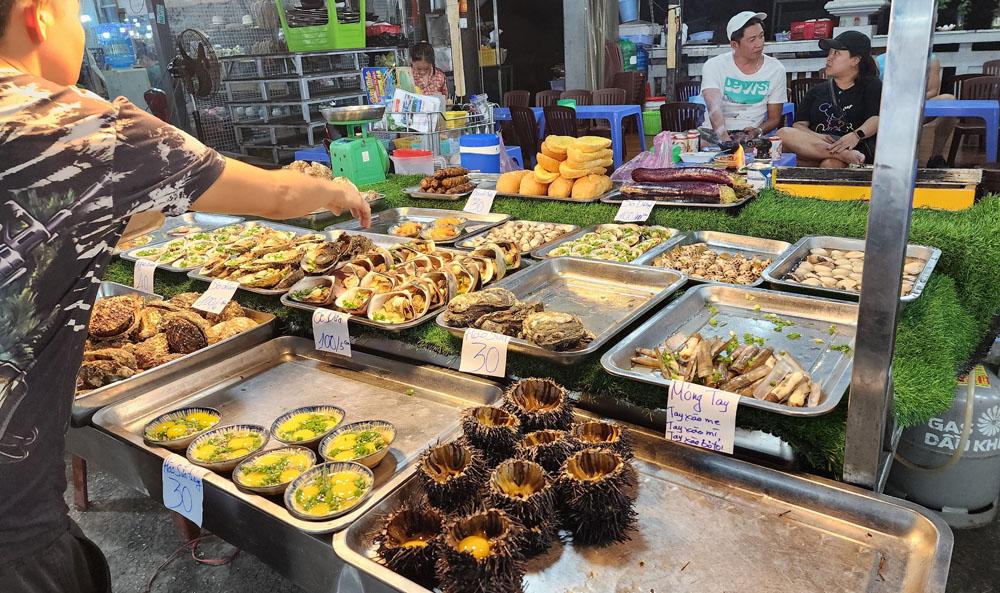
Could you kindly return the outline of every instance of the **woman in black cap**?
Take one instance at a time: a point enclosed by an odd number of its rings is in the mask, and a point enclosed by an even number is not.
[[[784,151],[796,153],[800,165],[839,168],[873,161],[878,124],[881,89],[877,66],[871,55],[871,43],[869,38],[860,32],[846,31],[834,38],[819,41],[820,48],[828,52],[826,63],[826,81],[810,89],[797,109],[795,124],[779,131]]]

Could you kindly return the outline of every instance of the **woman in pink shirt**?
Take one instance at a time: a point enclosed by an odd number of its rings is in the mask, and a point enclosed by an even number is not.
[[[411,50],[411,67],[415,83],[421,94],[448,96],[448,91],[444,72],[436,67],[433,47],[428,42],[419,42]]]

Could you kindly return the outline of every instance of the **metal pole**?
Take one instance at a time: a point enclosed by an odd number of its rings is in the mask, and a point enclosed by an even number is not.
[[[916,156],[925,100],[926,75],[936,13],[936,0],[894,1],[891,6],[887,56],[881,101],[877,151],[872,182],[872,194],[868,222],[857,337],[849,402],[845,450],[844,481],[879,490],[883,466],[892,460],[884,446],[887,422],[891,421],[891,372],[903,266],[910,224],[917,163]]]

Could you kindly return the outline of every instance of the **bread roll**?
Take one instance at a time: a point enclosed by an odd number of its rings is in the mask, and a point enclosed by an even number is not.
[[[584,136],[576,139],[573,143],[573,147],[584,152],[595,152],[607,149],[612,145],[612,141],[607,138],[595,136]]]
[[[548,196],[558,198],[570,198],[574,185],[574,180],[559,176],[556,180],[551,183],[548,188]]]
[[[586,200],[595,198],[607,192],[611,187],[611,181],[609,177],[601,175],[588,175],[577,180],[574,184],[571,195],[574,200]]]
[[[566,152],[561,153],[554,151],[547,145],[543,142],[540,148],[541,152],[544,156],[549,157],[557,163],[566,160],[567,156]]]
[[[566,159],[567,166],[568,166],[578,169],[590,169],[598,167],[610,167],[613,163],[613,159],[609,158],[605,158],[601,159],[597,159],[581,161],[572,159]]]
[[[567,162],[563,162],[560,166],[560,175],[569,179],[577,179],[590,174],[590,169],[577,169]]]
[[[579,163],[596,160],[613,159],[613,152],[609,149],[604,149],[590,152],[582,150],[575,146],[569,148],[567,151],[567,159]]]
[[[496,184],[496,191],[499,193],[518,194],[521,181],[531,171],[523,170],[513,171],[500,175]]]
[[[529,174],[525,175],[521,180],[518,193],[522,195],[547,196],[548,184],[542,183],[536,179],[535,174],[529,172]]]
[[[541,152],[536,154],[537,164],[547,171],[555,173],[559,172],[560,159],[556,159]]]
[[[556,180],[559,176],[558,172],[551,172],[545,169],[540,164],[535,167],[534,172],[535,179],[540,183],[549,184]]]

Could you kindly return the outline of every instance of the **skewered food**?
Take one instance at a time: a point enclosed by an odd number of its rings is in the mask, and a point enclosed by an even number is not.
[[[861,292],[865,252],[818,248],[812,248],[809,253],[784,279],[800,283],[809,286],[843,290],[853,292]],[[905,257],[901,290],[904,296],[912,292],[915,283],[926,265],[926,260],[914,257]]]
[[[461,243],[460,247],[478,247],[491,243],[513,242],[522,253],[527,253],[543,245],[553,241],[573,231],[574,227],[570,225],[529,221],[510,221]]]
[[[654,349],[638,349],[632,359],[633,366],[640,366],[654,369],[666,378],[693,382],[748,397],[798,407],[819,405],[822,396],[820,385],[812,381],[810,375],[789,355],[782,353],[775,354],[773,350],[759,343],[740,344],[735,335],[726,338],[704,337],[697,332],[688,337],[678,334],[667,339],[662,346]]]
[[[77,377],[77,392],[81,393],[122,380],[248,330],[257,325],[237,303],[230,303],[218,316],[189,309],[201,293],[181,293],[169,301],[145,300],[137,295],[125,295],[100,299],[95,303],[88,329],[88,339],[85,344],[83,361]]]
[[[468,170],[461,167],[448,167],[439,170],[432,175],[422,179],[420,183],[420,191],[427,193],[446,194],[461,194],[472,190],[475,186],[469,181]]]
[[[717,252],[709,248],[706,243],[695,243],[677,247],[655,258],[652,265],[677,270],[695,278],[726,283],[748,285],[757,281],[772,260],[768,258],[755,257],[750,258],[738,253]]]
[[[548,253],[549,257],[571,256],[627,263],[632,261],[673,236],[674,231],[663,226],[642,226],[631,224],[603,224],[597,226],[594,230],[570,241],[560,244]]]

